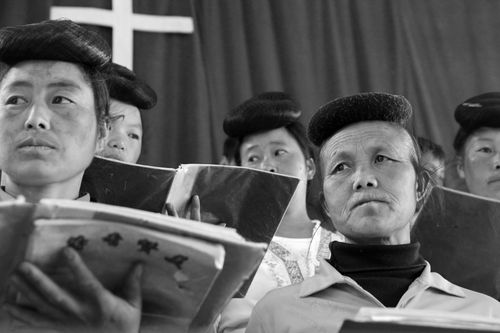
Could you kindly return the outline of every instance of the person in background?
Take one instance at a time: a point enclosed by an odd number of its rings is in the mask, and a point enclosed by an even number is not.
[[[134,72],[123,66],[111,62],[107,80],[106,80],[110,96],[110,105],[109,118],[107,123],[108,127],[105,143],[97,155],[130,163],[136,163],[140,156],[142,147],[143,129],[140,110],[147,110],[152,108],[156,105],[157,97],[155,91],[143,81],[137,78]]]
[[[385,93],[363,93],[333,100],[320,108],[310,121],[308,132],[310,140],[320,148],[319,165],[322,171],[325,206],[336,229],[345,236],[345,242],[332,242],[330,246],[331,256],[329,260],[322,260],[319,271],[315,276],[305,279],[302,283],[270,291],[254,308],[246,332],[251,333],[338,332],[344,320],[355,316],[361,307],[389,307],[443,311],[500,318],[500,303],[488,296],[456,286],[431,270],[430,265],[419,255],[419,243],[410,243],[410,229],[422,207],[429,182],[428,174],[422,166],[416,141],[407,130],[412,111],[409,103],[404,97]]]
[[[299,121],[301,111],[298,105],[288,94],[281,92],[267,92],[255,96],[236,107],[226,116],[223,126],[225,133],[237,142],[234,159],[237,165],[294,176],[300,179],[299,185],[259,267],[245,298],[240,304],[244,304],[244,311],[238,312],[234,302],[223,312],[219,331],[234,331],[234,327],[245,328],[252,306],[269,291],[281,287],[298,283],[315,274],[320,259],[328,256],[328,244],[334,239],[341,240],[342,236],[322,228],[319,221],[310,219],[307,211],[306,198],[308,184],[314,177],[316,168],[311,145],[307,139],[304,126]]]
[[[0,201],[11,200],[22,195],[28,202],[37,202],[44,198],[89,200],[89,196],[79,192],[83,174],[99,147],[105,134],[105,122],[109,108],[109,97],[103,74],[110,61],[110,49],[106,42],[97,35],[68,20],[57,20],[19,26],[0,28],[0,167],[4,186],[0,192]],[[138,332],[141,319],[141,265],[136,265],[124,279],[124,288],[119,294],[114,294],[104,288],[89,270],[75,250],[67,246],[62,252],[61,264],[73,273],[76,294],[62,288],[36,266],[27,262],[21,263],[11,277],[12,288],[21,294],[30,306],[13,303],[4,303],[1,315],[1,331],[13,331],[11,324],[24,327],[29,331],[44,329],[68,332]]]
[[[455,114],[455,118],[460,126],[454,141],[454,146],[456,154],[456,166],[458,175],[461,180],[465,181],[466,188],[470,193],[482,196],[496,199],[500,199],[500,92],[490,92],[471,97],[456,107]]]
[[[442,186],[444,184],[445,174],[445,154],[441,146],[435,143],[430,140],[423,137],[417,137],[417,141],[421,152],[422,163],[424,167],[428,170],[433,180],[434,184]]]
[[[219,162],[220,165],[224,165],[235,166],[236,164],[235,158],[236,152],[239,146],[239,143],[237,139],[230,137],[226,137],[223,144],[223,152],[221,160]]]

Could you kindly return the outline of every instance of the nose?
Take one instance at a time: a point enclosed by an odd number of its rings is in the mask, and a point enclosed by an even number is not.
[[[29,111],[29,113],[24,125],[26,130],[50,130],[50,121],[47,109],[45,106],[41,105],[34,104]]]
[[[493,166],[495,170],[499,170],[500,168],[500,152],[497,152],[493,158]]]
[[[107,143],[108,147],[116,149],[123,151],[126,149],[126,146],[123,140],[119,137],[113,137],[109,139]]]
[[[266,171],[273,172],[278,172],[277,168],[275,164],[270,157],[265,157],[262,161],[261,165],[261,169]]]
[[[373,172],[371,172],[369,168],[359,168],[354,174],[353,189],[354,191],[358,191],[364,189],[371,188],[375,188],[378,186],[378,182]]]

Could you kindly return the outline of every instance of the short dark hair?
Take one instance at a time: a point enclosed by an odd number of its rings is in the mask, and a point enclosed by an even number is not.
[[[444,151],[441,146],[430,140],[426,138],[422,137],[417,137],[417,141],[422,154],[424,154],[428,152],[432,154],[432,156],[433,156],[440,161],[444,162],[445,160],[445,155]]]

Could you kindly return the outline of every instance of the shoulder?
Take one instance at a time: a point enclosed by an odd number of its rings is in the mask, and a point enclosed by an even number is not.
[[[274,307],[280,304],[286,304],[282,302],[284,302],[298,299],[302,282],[297,284],[291,285],[285,287],[279,288],[274,289],[270,291],[258,302],[256,307],[263,307],[265,308],[269,306]]]
[[[493,318],[500,318],[500,302],[489,296],[457,285],[449,281],[436,272],[431,272],[432,282],[432,286],[437,289],[445,292],[446,295],[449,295],[453,297],[448,297],[448,301],[443,302],[449,306],[454,303],[454,311],[485,316]]]

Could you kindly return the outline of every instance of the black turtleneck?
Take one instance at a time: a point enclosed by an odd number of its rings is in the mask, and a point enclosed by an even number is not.
[[[408,289],[409,285],[421,274],[425,267],[425,262],[419,253],[420,244],[416,243],[399,245],[363,245],[343,243],[334,241],[330,244],[331,256],[329,263],[342,274],[350,277],[379,300],[383,304],[388,307],[395,307],[402,296]]]

